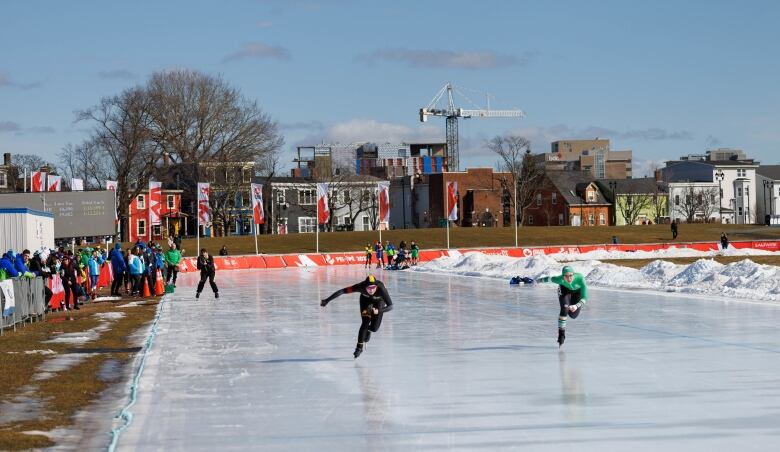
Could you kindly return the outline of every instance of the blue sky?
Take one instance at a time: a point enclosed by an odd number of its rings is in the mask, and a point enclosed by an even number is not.
[[[447,80],[463,88],[472,100],[482,105],[484,91],[493,94],[493,108],[520,108],[528,114],[525,119],[472,119],[460,122],[461,166],[494,166],[496,158],[485,150],[484,141],[503,133],[529,137],[536,152],[548,151],[554,139],[610,138],[614,150],[633,149],[636,177],[643,176],[651,163],[719,147],[736,147],[765,164],[780,164],[780,26],[780,3],[768,1],[727,2],[723,1],[516,1],[287,1],[190,1],[76,2],[4,1],[0,7],[0,152],[39,154],[50,160],[68,143],[79,144],[86,136],[85,124],[74,123],[74,111],[96,105],[100,99],[146,81],[152,72],[181,67],[221,76],[280,123],[286,142],[281,163],[290,168],[294,146],[324,142],[444,141],[444,119],[436,118],[420,124],[418,114]]]

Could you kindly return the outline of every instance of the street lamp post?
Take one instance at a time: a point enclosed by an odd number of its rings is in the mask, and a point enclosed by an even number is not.
[[[719,221],[723,224],[722,205],[722,197],[723,193],[722,188],[722,182],[725,176],[725,175],[721,169],[718,169],[715,174],[715,177],[718,182],[719,186]]]
[[[613,204],[612,213],[612,225],[616,227],[617,209],[617,192],[616,194],[617,186],[617,181],[609,181],[608,184],[612,193],[612,200]]]

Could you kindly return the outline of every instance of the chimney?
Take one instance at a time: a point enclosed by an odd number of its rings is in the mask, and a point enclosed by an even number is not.
[[[3,156],[3,165],[6,166],[11,166],[12,163],[11,158],[11,153],[4,153]]]

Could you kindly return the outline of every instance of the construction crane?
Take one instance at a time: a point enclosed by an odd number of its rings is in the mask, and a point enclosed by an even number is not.
[[[474,117],[487,118],[525,118],[524,112],[518,109],[506,110],[490,110],[490,95],[486,93],[487,101],[487,108],[480,108],[452,84],[448,82],[439,91],[429,104],[419,111],[421,122],[426,122],[428,116],[442,116],[446,118],[446,135],[448,166],[450,170],[459,171],[458,128],[458,118],[470,118]],[[476,107],[475,109],[455,108],[453,97],[453,90]],[[436,108],[446,93],[447,105],[442,108]]]

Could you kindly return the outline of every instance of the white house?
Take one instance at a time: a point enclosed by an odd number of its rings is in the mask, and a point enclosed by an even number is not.
[[[765,223],[768,218],[771,225],[780,225],[780,165],[762,165],[756,170],[757,174],[757,189],[760,200],[757,207],[757,212],[759,212],[759,222]]]
[[[674,219],[675,203],[675,194],[679,194],[687,186],[703,189],[705,187],[716,187],[718,196],[716,207],[709,218],[715,221],[720,221],[724,223],[749,224],[762,223],[763,219],[757,209],[760,199],[761,193],[757,190],[756,173],[759,163],[749,159],[708,160],[711,156],[709,151],[706,157],[700,160],[683,160],[666,162],[666,167],[662,169],[663,180],[669,184],[670,190],[670,213]]]

